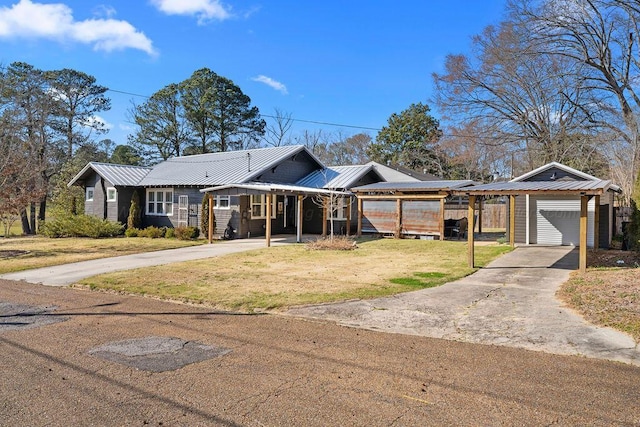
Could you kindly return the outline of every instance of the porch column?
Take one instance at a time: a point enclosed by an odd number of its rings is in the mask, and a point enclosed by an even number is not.
[[[348,205],[346,211],[347,216],[346,219],[346,236],[350,236],[351,218],[352,202],[352,198],[350,195],[348,198]]]
[[[515,247],[515,207],[516,195],[510,195],[509,198],[509,243],[512,248]]]
[[[445,218],[445,198],[441,198],[440,201],[440,215],[439,226],[440,240],[442,241],[444,240],[445,228],[444,224]]]
[[[327,235],[327,206],[328,202],[326,197],[323,197],[322,210],[322,237],[326,237]]]
[[[468,264],[470,268],[474,268],[474,225],[475,208],[476,196],[469,195],[468,216],[468,227],[467,231],[468,241]]]
[[[207,195],[208,199],[208,243],[211,244],[213,240],[214,227],[215,225],[213,209],[213,197],[212,193]]]
[[[362,226],[363,206],[363,200],[359,197],[357,197],[357,216],[358,214],[357,223],[357,236],[361,238],[362,232]]]
[[[401,238],[402,232],[402,200],[397,198],[396,203],[396,227],[395,238]]]
[[[483,198],[481,195],[478,199],[479,208],[478,209],[478,233],[482,235],[482,226],[483,206]]]
[[[587,245],[588,207],[588,203],[589,197],[585,195],[581,195],[580,225],[579,252],[579,269],[581,273],[586,272],[587,260]]]
[[[599,237],[600,208],[600,196],[596,195],[594,199],[595,210],[594,215],[594,245],[593,247],[595,251],[599,249]]]
[[[270,248],[271,242],[271,226],[272,198],[272,194],[267,192],[266,197],[266,225],[265,230],[266,236],[266,246]]]
[[[298,205],[297,214],[297,240],[296,238],[297,243],[301,243],[302,241],[302,234],[303,212],[303,202],[304,198],[303,195],[298,195],[297,198],[297,207]]]

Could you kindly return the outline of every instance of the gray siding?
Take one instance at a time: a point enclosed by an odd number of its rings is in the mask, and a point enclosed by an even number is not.
[[[584,181],[584,179],[576,175],[570,173],[564,170],[554,167],[549,169],[541,172],[540,173],[526,179],[525,181],[552,181],[556,180],[571,181]]]
[[[274,168],[265,172],[257,178],[257,181],[277,183],[294,183],[319,168],[314,160],[305,152],[300,152],[282,161]]]

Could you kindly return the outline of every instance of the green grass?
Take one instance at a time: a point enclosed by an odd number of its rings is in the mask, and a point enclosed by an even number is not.
[[[166,299],[205,304],[223,309],[246,311],[280,309],[296,305],[324,303],[352,299],[367,299],[436,286],[461,278],[475,271],[467,266],[467,245],[463,242],[381,239],[382,240],[359,240],[357,249],[349,251],[327,250],[311,250],[305,245],[289,245],[262,249],[223,257],[113,273],[86,279],[81,283],[94,289],[114,290],[119,292],[143,294]],[[507,246],[491,245],[477,245],[476,250],[476,266],[482,266],[512,248]]]

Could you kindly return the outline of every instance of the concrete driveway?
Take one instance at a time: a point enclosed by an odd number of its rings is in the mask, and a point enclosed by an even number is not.
[[[558,287],[569,278],[570,272],[578,267],[577,251],[569,247],[548,247],[530,246],[520,248],[499,258],[488,266],[465,278],[439,287],[401,294],[396,296],[363,301],[353,301],[296,308],[288,311],[289,315],[333,321],[343,325],[374,330],[477,343],[510,346],[560,354],[577,355],[625,362],[640,366],[640,352],[638,346],[630,336],[612,329],[594,326],[563,305],[555,296]]]
[[[0,279],[23,281],[31,283],[52,286],[66,286],[77,282],[82,279],[100,274],[179,262],[208,258],[257,249],[266,247],[264,238],[255,238],[253,239],[241,239],[187,247],[92,260],[22,271],[0,275]],[[273,238],[271,244],[275,246],[295,241],[291,236]]]

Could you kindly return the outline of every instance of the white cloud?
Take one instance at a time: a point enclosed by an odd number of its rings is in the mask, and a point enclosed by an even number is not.
[[[265,84],[278,91],[279,91],[284,94],[288,94],[287,88],[284,84],[264,75],[260,75],[251,79],[254,81],[259,82],[260,82]]]
[[[180,15],[193,16],[197,17],[198,24],[204,24],[211,20],[216,19],[222,21],[231,17],[230,9],[225,8],[225,6],[221,4],[219,0],[151,0],[151,3],[164,13],[168,15]]]
[[[49,39],[61,42],[75,42],[92,45],[94,49],[107,51],[122,50],[129,48],[141,50],[151,55],[157,54],[150,39],[126,21],[111,19],[92,19],[81,21],[74,21],[73,12],[67,5],[60,3],[45,4],[41,3],[35,3],[30,0],[22,0],[9,7],[0,7],[0,38],[10,38]]]

